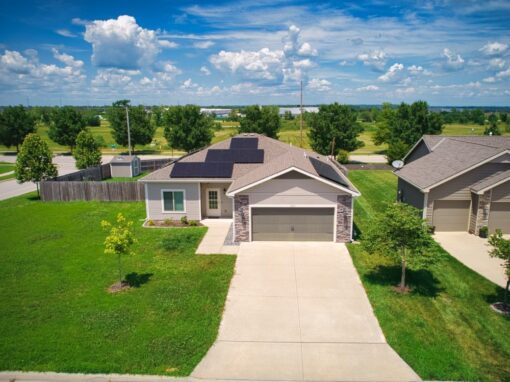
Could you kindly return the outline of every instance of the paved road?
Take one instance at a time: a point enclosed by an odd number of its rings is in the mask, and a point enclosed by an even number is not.
[[[0,200],[2,200],[21,195],[26,193],[36,191],[36,188],[35,184],[31,183],[18,184],[15,180],[9,180],[0,182]],[[58,155],[53,158],[53,163],[55,163],[57,167],[59,175],[64,175],[72,172],[77,171],[74,158],[71,156]],[[12,155],[0,155],[0,161],[14,163],[16,160],[16,156]],[[166,158],[169,156],[155,155],[146,155],[144,156],[140,156],[141,159],[153,159]],[[102,155],[102,163],[109,163],[113,157],[112,155]]]
[[[351,154],[348,159],[352,162],[363,163],[387,163],[387,158],[383,155],[376,154],[370,155],[355,155]]]
[[[343,244],[325,243],[254,242],[241,244],[237,260],[235,273],[230,288],[217,340],[190,377],[206,380],[308,381],[414,381],[421,380],[387,343],[372,309],[346,248]]]

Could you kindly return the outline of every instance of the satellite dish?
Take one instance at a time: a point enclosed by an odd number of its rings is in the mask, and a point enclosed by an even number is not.
[[[401,160],[396,160],[392,162],[392,167],[396,168],[394,169],[399,169],[403,167],[404,166],[404,162]]]

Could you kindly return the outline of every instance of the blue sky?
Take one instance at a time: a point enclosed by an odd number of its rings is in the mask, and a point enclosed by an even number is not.
[[[274,0],[251,0],[200,2],[174,1],[86,1],[49,0],[43,1],[3,0],[0,18],[0,104],[60,105],[103,105],[124,97],[141,104],[297,104],[299,100],[299,82],[304,82],[306,104],[333,102],[356,104],[426,100],[432,105],[510,105],[510,1],[495,0],[479,1],[458,0],[321,2]]]

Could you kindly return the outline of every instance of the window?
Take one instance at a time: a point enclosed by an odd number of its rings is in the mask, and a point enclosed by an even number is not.
[[[162,190],[163,208],[163,212],[185,212],[184,191],[176,191]]]

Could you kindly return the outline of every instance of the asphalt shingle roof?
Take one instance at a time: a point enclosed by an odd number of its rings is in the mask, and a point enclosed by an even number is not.
[[[510,137],[492,136],[424,136],[423,140],[431,152],[428,154],[407,164],[402,168],[395,171],[396,175],[421,189],[425,189],[453,176],[486,160],[510,149]]]
[[[471,188],[471,190],[477,193],[484,190],[488,189],[495,185],[500,183],[502,181],[510,181],[510,167],[508,170],[502,171],[497,172],[491,176],[486,178],[475,184]]]

